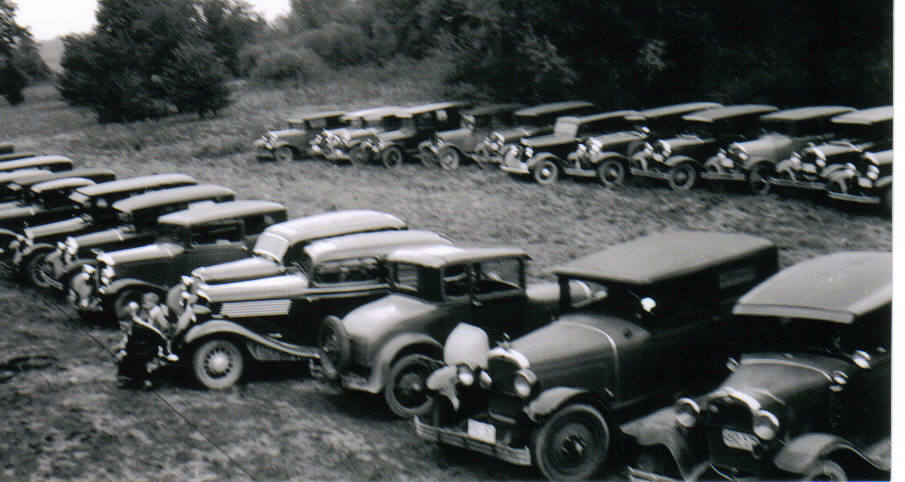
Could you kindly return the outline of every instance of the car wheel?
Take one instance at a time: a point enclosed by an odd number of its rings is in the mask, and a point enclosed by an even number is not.
[[[348,364],[351,351],[351,342],[348,337],[342,324],[342,320],[334,316],[328,316],[321,325],[318,340],[319,340],[320,356],[330,363],[337,373],[332,375],[338,375],[338,371],[344,370]],[[332,378],[328,373],[328,378]]]
[[[437,159],[435,157],[434,153],[428,148],[428,144],[424,143],[418,146],[419,153],[418,154],[418,158],[421,163],[424,167],[435,167]]]
[[[532,170],[532,177],[538,184],[545,185],[549,185],[555,183],[558,178],[558,167],[556,163],[550,159],[546,159],[539,162]]]
[[[461,160],[461,153],[456,149],[451,147],[447,147],[439,152],[439,164],[444,170],[451,171],[456,170],[460,166]]]
[[[566,406],[547,419],[534,435],[532,446],[534,459],[538,469],[544,477],[550,480],[580,480],[592,478],[603,466],[609,453],[611,437],[609,427],[603,415],[593,407],[584,403]]]
[[[620,186],[624,184],[626,171],[625,166],[623,163],[616,159],[607,159],[597,166],[597,175],[598,179],[604,187],[613,188]]]
[[[381,159],[384,166],[388,168],[395,168],[400,166],[403,164],[404,158],[402,150],[397,146],[389,146],[382,154]]]
[[[673,190],[680,191],[687,191],[692,189],[697,182],[698,174],[697,168],[691,162],[683,161],[670,168],[668,175],[668,181],[669,185]]]
[[[748,174],[748,185],[751,191],[758,195],[767,195],[770,191],[771,186],[770,181],[774,169],[771,164],[764,162],[753,165]]]
[[[807,481],[845,481],[849,480],[848,476],[843,467],[834,461],[826,459],[820,459],[810,466],[805,472],[803,476],[800,480]]]
[[[131,302],[135,302],[141,305],[143,293],[140,289],[129,288],[124,290],[117,295],[112,305],[112,310],[111,314],[115,320],[122,320],[129,316],[128,311],[128,306]]]
[[[295,157],[292,149],[288,146],[284,146],[279,148],[274,151],[274,157],[277,162],[285,163],[286,162],[293,161]]]
[[[393,364],[390,370],[384,392],[386,402],[391,411],[397,416],[405,418],[426,413],[430,408],[432,399],[430,398],[426,383],[427,379],[438,364],[425,355],[417,354],[410,354],[402,358]]]
[[[48,252],[40,252],[31,256],[23,263],[27,276],[27,280],[34,286],[43,289],[49,288],[51,285],[50,281],[54,280],[54,272],[53,265],[47,262],[46,259]]]
[[[192,357],[192,372],[197,382],[209,389],[225,389],[235,384],[241,376],[244,369],[244,357],[239,347],[228,339],[216,338],[205,342],[198,346]]]

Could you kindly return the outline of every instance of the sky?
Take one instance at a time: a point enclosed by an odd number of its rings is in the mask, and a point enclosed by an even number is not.
[[[28,27],[36,40],[46,40],[71,33],[81,33],[90,31],[96,21],[94,15],[98,0],[13,0],[18,7],[17,14],[17,24]],[[245,0],[250,4],[269,21],[288,10],[289,0]]]

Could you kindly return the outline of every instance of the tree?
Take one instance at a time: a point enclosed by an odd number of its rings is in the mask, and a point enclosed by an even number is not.
[[[22,68],[29,68],[29,58],[35,51],[31,36],[27,29],[18,25],[15,21],[16,4],[9,0],[0,0],[0,94],[11,104],[17,104],[25,100],[22,91],[28,83],[28,72]],[[40,65],[47,69],[41,60]]]

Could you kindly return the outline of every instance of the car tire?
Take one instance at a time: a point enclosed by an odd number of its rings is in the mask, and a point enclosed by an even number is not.
[[[849,480],[848,474],[840,464],[832,460],[826,459],[820,459],[809,466],[800,480],[807,481],[845,481]]]
[[[52,278],[53,267],[45,263],[49,250],[32,254],[28,259],[23,261],[23,267],[25,275],[25,279],[34,286],[41,289],[48,289],[51,285],[47,278]]]
[[[192,355],[192,373],[196,381],[205,388],[219,390],[225,389],[233,385],[240,379],[244,369],[245,360],[241,349],[233,342],[224,338],[215,338],[204,342],[197,346]]]
[[[626,168],[624,163],[617,159],[607,159],[600,163],[596,168],[598,181],[605,187],[610,188],[614,188],[624,185],[626,173]]]
[[[698,178],[698,170],[693,163],[687,161],[683,161],[670,168],[668,174],[668,181],[670,188],[676,191],[688,191],[694,188]]]
[[[277,162],[284,163],[292,161],[296,158],[291,147],[287,146],[283,146],[274,150],[274,158]]]
[[[445,147],[440,152],[438,156],[438,162],[441,168],[447,171],[457,170],[461,163],[461,154],[456,148],[450,147]]]
[[[418,158],[421,164],[425,167],[433,167],[437,165],[437,161],[436,157],[432,151],[428,147],[425,143],[418,146]]]
[[[390,146],[382,152],[381,158],[382,164],[386,167],[392,169],[402,166],[404,159],[404,155],[401,149],[397,146]]]
[[[590,479],[601,470],[607,460],[610,449],[611,439],[609,424],[599,410],[587,404],[573,404],[560,409],[546,420],[535,432],[532,438],[532,454],[537,468],[547,480],[579,480]]]
[[[752,193],[759,195],[767,195],[770,191],[771,188],[770,179],[774,170],[772,164],[765,162],[760,162],[751,167],[748,173],[748,186]]]
[[[318,341],[320,356],[328,360],[336,370],[341,371],[347,367],[350,361],[351,343],[340,318],[333,316],[328,316],[322,323],[319,330]]]
[[[140,305],[144,291],[134,288],[126,288],[116,295],[110,307],[109,315],[115,320],[123,320],[128,314],[128,304],[134,301]]]
[[[531,173],[535,182],[541,185],[551,185],[557,181],[559,172],[559,166],[551,159],[547,158],[542,160],[532,168]]]
[[[429,394],[426,383],[427,379],[439,364],[427,356],[420,354],[411,354],[403,357],[394,363],[390,368],[384,390],[384,397],[388,407],[397,417],[406,418],[426,413],[431,407],[432,399]]]

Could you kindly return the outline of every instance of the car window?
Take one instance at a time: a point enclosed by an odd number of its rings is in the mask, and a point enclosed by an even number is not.
[[[515,258],[503,259],[491,260],[478,263],[474,266],[474,293],[478,296],[484,296],[521,291],[522,281],[522,260]]]
[[[192,228],[191,241],[193,245],[203,245],[228,243],[241,241],[243,239],[241,225],[241,221],[231,220],[227,220],[209,223]]]
[[[464,264],[446,266],[442,271],[442,283],[444,296],[448,299],[457,299],[469,296],[469,273],[468,266]]]
[[[313,119],[308,121],[308,123],[310,127],[310,129],[322,129],[326,127],[327,127],[327,119],[321,118],[319,119]]]
[[[385,279],[385,275],[382,265],[376,258],[370,257],[364,257],[345,260],[332,261],[323,263],[315,268],[314,279],[315,283],[321,284],[378,282],[382,279]]]
[[[404,263],[398,263],[394,265],[394,276],[393,281],[394,287],[405,291],[418,292],[418,285],[419,271],[417,266]]]
[[[249,235],[256,235],[262,233],[265,229],[271,225],[282,221],[276,217],[274,213],[266,213],[257,215],[249,216],[244,219],[246,234]]]

